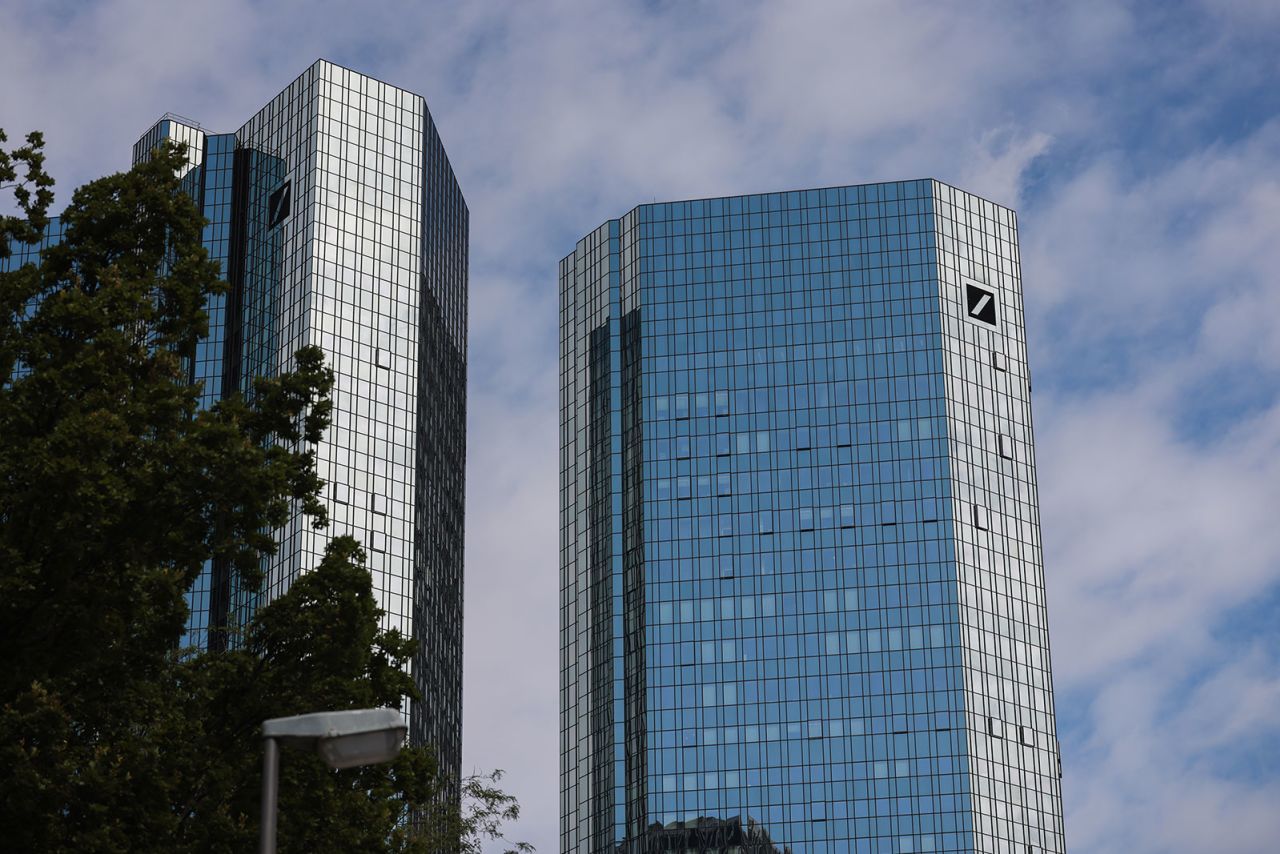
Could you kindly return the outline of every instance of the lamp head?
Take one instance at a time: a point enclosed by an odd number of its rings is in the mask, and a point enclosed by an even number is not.
[[[385,708],[316,713],[268,720],[263,723],[263,735],[299,747],[313,746],[330,767],[337,769],[389,762],[397,756],[404,741],[407,729],[403,715],[395,709]]]

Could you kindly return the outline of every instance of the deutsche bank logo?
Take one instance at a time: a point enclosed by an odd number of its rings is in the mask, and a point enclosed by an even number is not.
[[[291,183],[286,181],[282,186],[272,193],[268,200],[268,228],[273,228],[279,224],[289,215],[291,206]]]
[[[997,326],[996,299],[994,292],[970,283],[965,283],[966,310],[970,318],[992,326]]]

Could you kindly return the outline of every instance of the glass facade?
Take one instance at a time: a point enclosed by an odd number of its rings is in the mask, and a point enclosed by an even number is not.
[[[1047,628],[1015,213],[933,180],[642,205],[586,236],[561,264],[561,851],[1060,852],[1065,850]]]
[[[182,187],[197,201],[207,221],[203,242],[229,285],[227,293],[209,298],[209,329],[188,369],[191,382],[200,384],[202,409],[233,393],[251,394],[253,377],[279,375],[302,345],[319,345],[335,372],[332,426],[316,450],[318,472],[325,481],[331,527],[316,532],[299,509],[276,535],[281,549],[268,563],[262,591],[246,591],[226,566],[208,563],[187,595],[190,614],[182,645],[205,649],[237,643],[238,631],[258,605],[285,591],[296,576],[318,563],[329,538],[347,532],[363,543],[385,624],[417,638],[420,647],[411,667],[425,702],[407,708],[412,741],[436,745],[443,770],[458,779],[461,769],[462,606],[469,212],[424,98],[322,60],[312,66],[235,133],[210,134],[190,120],[168,113],[134,144],[133,160],[145,160],[164,138],[188,144]],[[62,226],[55,217],[38,245],[15,244],[0,271],[39,261],[41,251],[62,239]]]
[[[325,481],[331,526],[316,532],[300,511],[276,534],[281,549],[269,562],[263,591],[254,594],[242,588],[228,568],[209,564],[189,594],[188,643],[201,648],[235,642],[237,629],[259,604],[287,590],[293,578],[318,563],[329,538],[347,532],[363,542],[385,624],[417,637],[421,648],[411,667],[425,701],[408,709],[411,739],[436,745],[443,769],[457,777],[461,768],[461,646],[468,249],[468,209],[423,98],[325,61],[318,61],[235,133],[212,134],[180,116],[165,116],[134,145],[134,161],[146,158],[165,137],[190,145],[184,184],[207,218],[205,244],[231,287],[209,303],[210,329],[190,368],[192,381],[202,383],[202,407],[234,392],[252,393],[252,378],[286,371],[299,346],[319,345],[336,373],[332,426],[316,451],[318,472]]]
[[[27,264],[40,264],[43,252],[61,242],[65,235],[64,227],[59,217],[50,217],[38,243],[26,244],[15,241],[10,244],[11,255],[7,258],[0,258],[0,273],[15,271]],[[13,373],[15,377],[25,375],[28,368],[20,361],[15,365]],[[37,299],[28,302],[24,308],[24,312],[31,312],[38,303]]]

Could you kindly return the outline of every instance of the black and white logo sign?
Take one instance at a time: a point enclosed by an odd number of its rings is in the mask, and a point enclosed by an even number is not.
[[[273,228],[280,223],[289,215],[291,206],[291,182],[286,182],[271,194],[268,200],[268,228]]]
[[[965,283],[966,312],[970,318],[992,326],[997,326],[996,300],[994,292],[970,283]]]

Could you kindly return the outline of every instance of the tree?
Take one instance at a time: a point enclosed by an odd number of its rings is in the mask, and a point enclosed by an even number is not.
[[[147,162],[79,188],[62,217],[63,239],[35,264],[0,274],[0,502],[0,765],[0,825],[7,828],[6,844],[21,850],[247,850],[257,831],[262,719],[317,710],[399,704],[415,690],[402,668],[413,651],[413,640],[381,630],[362,551],[353,539],[335,538],[320,565],[255,616],[238,651],[198,653],[177,650],[187,614],[184,595],[207,560],[226,561],[250,589],[260,583],[260,562],[277,548],[269,534],[297,503],[320,528],[326,521],[311,448],[329,424],[332,377],[318,348],[302,348],[283,376],[257,380],[249,400],[235,395],[203,411],[182,367],[207,329],[206,300],[227,287],[200,242],[204,221],[176,178],[184,151],[169,144]],[[286,756],[281,781],[281,851],[471,850],[519,807],[503,792],[473,779],[470,820],[439,795],[441,781],[430,748],[410,748],[391,766],[333,773],[303,754]],[[0,260],[10,256],[11,241],[32,242],[52,201],[38,134],[22,148],[0,153],[0,184],[13,188],[23,216],[0,219]]]
[[[309,709],[386,707],[415,691],[403,667],[412,654],[414,644],[395,631],[378,630],[379,618],[360,546],[351,537],[334,538],[318,568],[297,580],[287,594],[264,607],[252,622],[245,650],[193,657],[180,669],[181,694],[190,705],[190,713],[172,719],[182,729],[170,737],[192,753],[191,768],[199,767],[199,756],[229,756],[236,764],[219,765],[216,772],[194,775],[175,788],[176,839],[189,850],[248,851],[256,840],[259,751],[242,749],[264,719]],[[478,852],[481,838],[500,838],[501,821],[518,817],[518,804],[482,776],[463,781],[469,807],[466,815],[441,797],[441,776],[430,750],[407,750],[389,767],[332,772],[314,754],[288,751],[282,757],[279,816],[282,851],[369,851],[380,850]],[[209,815],[209,805],[217,805],[217,815]]]
[[[43,136],[36,131],[27,136],[25,145],[8,152],[2,146],[8,138],[0,128],[0,190],[12,190],[15,203],[20,211],[20,216],[8,215],[0,216],[0,261],[10,257],[10,243],[14,240],[27,243],[36,243],[47,224],[47,211],[53,200],[53,179],[44,171]],[[19,176],[18,164],[25,164],[25,172]]]

